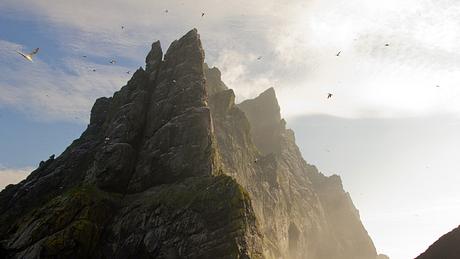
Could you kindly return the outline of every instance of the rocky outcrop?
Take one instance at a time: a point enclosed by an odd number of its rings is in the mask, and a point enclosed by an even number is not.
[[[440,238],[434,243],[423,253],[415,259],[455,259],[459,258],[460,252],[460,226],[450,232],[446,234]]]
[[[140,67],[125,86],[109,98],[99,98],[92,107],[90,122],[86,131],[59,156],[40,163],[39,167],[25,180],[16,185],[10,185],[0,193],[0,257],[11,258],[246,258],[375,259],[377,255],[374,247],[359,219],[359,214],[337,176],[326,177],[304,161],[295,142],[294,133],[286,127],[286,123],[281,117],[274,89],[269,89],[256,98],[236,105],[234,92],[222,82],[218,68],[209,68],[204,62],[204,54],[197,30],[192,30],[179,40],[173,42],[164,56],[159,42],[155,42],[146,58],[145,70]]]
[[[273,87],[267,90],[254,99],[245,101],[236,106],[233,91],[222,89],[214,81],[207,83],[208,92],[215,92],[210,98],[210,104],[217,140],[219,153],[222,158],[224,172],[237,180],[249,193],[260,228],[265,238],[264,249],[266,258],[316,258],[373,259],[377,257],[375,247],[360,221],[358,212],[354,206],[348,193],[344,192],[339,176],[325,177],[315,168],[304,161],[295,142],[294,133],[286,127],[286,122],[281,118],[279,105]]]
[[[206,93],[203,66],[204,55],[197,30],[192,30],[181,39],[172,43],[164,58],[159,42],[154,43],[146,61],[146,70],[138,69],[129,82],[111,97],[98,99],[92,108],[90,123],[86,131],[59,156],[42,163],[27,179],[16,185],[10,185],[0,193],[0,255],[4,258],[262,258],[262,238],[258,230],[249,195],[231,178],[221,174]]]

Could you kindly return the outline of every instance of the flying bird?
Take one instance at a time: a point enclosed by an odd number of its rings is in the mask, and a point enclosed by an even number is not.
[[[165,11],[166,14],[169,12],[167,8]]]
[[[387,47],[390,45],[388,43],[384,45]]]
[[[84,58],[87,58],[87,56],[85,55],[81,56]]]
[[[332,98],[333,94],[332,93],[328,93],[327,98],[327,99]]]
[[[96,69],[92,69],[93,72],[96,72]]]
[[[124,28],[124,26],[121,26],[122,31]]]
[[[111,64],[115,64],[116,62],[116,61],[112,59],[112,61],[111,59],[109,63]]]
[[[336,55],[336,56],[340,56],[341,52],[340,50]]]
[[[201,14],[201,17],[204,17],[205,13],[203,11]]]
[[[125,72],[128,74],[130,74],[130,71]]]
[[[33,62],[33,56],[37,54],[39,50],[39,48],[35,48],[31,53],[26,54],[19,51],[15,51],[29,61],[32,62]]]
[[[260,56],[256,59],[259,60],[263,59],[262,58],[262,56]]]
[[[441,86],[437,85],[435,86],[438,88]]]

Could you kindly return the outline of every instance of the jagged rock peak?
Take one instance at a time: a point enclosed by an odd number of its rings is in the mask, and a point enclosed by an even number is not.
[[[125,85],[111,97],[98,99],[92,109],[91,122],[86,131],[58,157],[42,163],[27,179],[0,192],[0,258],[252,258],[257,259],[262,258],[262,237],[259,232],[249,196],[233,178],[220,174],[210,112],[207,102],[204,72],[204,54],[197,30],[192,30],[179,40],[172,43],[163,59],[159,42],[153,43],[152,48],[146,59],[146,71],[139,69]]]
[[[128,189],[130,193],[139,192],[156,185],[176,182],[185,178],[190,177],[218,174],[219,170],[216,153],[210,112],[207,102],[207,95],[205,87],[204,65],[204,53],[199,35],[195,28],[179,39],[173,42],[167,51],[153,82],[154,88],[150,94],[146,112],[145,126],[135,170]]]
[[[150,73],[154,71],[158,71],[160,65],[163,57],[163,54],[161,46],[160,41],[157,41],[153,43],[150,51],[146,57],[146,73]]]
[[[274,88],[270,88],[255,99],[235,105],[235,94],[222,83],[220,71],[204,64],[204,53],[198,33],[195,28],[180,39],[173,42],[163,57],[160,42],[155,42],[146,58],[146,70],[139,69],[122,89],[109,98],[99,98],[92,109],[91,122],[87,130],[58,157],[44,162],[23,182],[8,187],[0,193],[0,258],[217,258],[272,259],[276,258],[349,259],[375,259],[376,253],[371,241],[354,212],[350,198],[341,188],[338,179],[325,177],[305,163],[290,131],[285,129],[285,123],[281,118]]]
[[[270,87],[255,98],[253,99],[246,100],[239,104],[240,107],[252,110],[260,115],[266,115],[262,118],[266,118],[265,123],[277,124],[281,121],[280,107],[278,103],[275,91],[273,87]]]
[[[251,124],[251,131],[254,142],[260,151],[264,154],[275,153],[280,151],[281,134],[285,132],[285,122],[281,119],[280,108],[276,96],[274,88],[270,87],[256,98],[244,101],[237,106],[245,112]]]
[[[221,72],[218,68],[214,67],[210,68],[209,67],[207,63],[205,63],[204,66],[204,71],[206,79],[206,88],[209,96],[211,96],[219,92],[227,90],[228,88],[222,80],[221,77]]]
[[[272,86],[255,98],[251,100],[244,101],[242,104],[246,102],[251,102],[255,105],[259,106],[264,110],[271,113],[271,115],[275,115],[276,120],[281,120],[280,109],[276,95],[275,90]]]
[[[194,28],[178,40],[173,41],[170,46],[164,57],[165,61],[169,60],[171,53],[179,52],[174,55],[180,54],[184,55],[190,59],[193,59],[197,61],[201,61],[201,66],[204,62],[205,55],[199,35],[196,28]]]

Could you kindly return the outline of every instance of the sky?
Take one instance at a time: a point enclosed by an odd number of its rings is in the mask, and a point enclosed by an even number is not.
[[[206,53],[206,62],[221,69],[224,82],[236,92],[238,102],[253,97],[268,87],[275,87],[283,116],[296,133],[297,141],[307,162],[314,164],[326,175],[339,174],[360,212],[362,220],[378,250],[394,259],[412,258],[422,252],[440,236],[460,224],[460,192],[454,186],[459,181],[457,156],[460,152],[460,58],[460,2],[453,0],[280,0],[226,1],[222,0],[162,1],[81,0],[76,4],[70,1],[54,0],[1,0],[0,8],[0,188],[23,178],[52,154],[59,154],[86,128],[91,107],[97,97],[110,95],[126,83],[133,71],[143,64],[152,41],[160,40],[164,49],[174,40],[193,28],[198,28]],[[15,51],[28,52],[37,47],[41,49],[32,64],[23,59]],[[332,93],[334,98],[326,99],[327,93]],[[108,63],[115,58],[116,64]]]

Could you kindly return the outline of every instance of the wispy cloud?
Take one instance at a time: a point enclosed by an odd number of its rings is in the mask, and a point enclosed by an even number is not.
[[[129,68],[125,67],[91,63],[83,60],[70,57],[61,59],[58,67],[49,65],[37,56],[33,63],[27,61],[15,53],[15,50],[22,50],[23,46],[0,39],[0,67],[3,73],[0,82],[0,105],[12,106],[20,110],[28,113],[39,119],[47,120],[51,119],[79,121],[86,121],[89,115],[88,111],[94,101],[97,97],[110,95],[122,85],[129,78],[125,72]]]
[[[61,1],[49,1],[5,0],[0,5],[3,13],[10,19],[24,19],[46,23],[66,55],[73,57],[77,54],[86,53],[98,59],[116,56],[130,64],[141,64],[151,41],[161,39],[165,48],[174,39],[193,27],[197,27],[202,35],[208,63],[219,66],[228,85],[235,89],[239,100],[254,96],[263,89],[274,86],[277,90],[284,115],[288,117],[306,114],[327,114],[344,117],[390,117],[424,115],[432,113],[449,113],[460,114],[460,106],[456,100],[460,95],[460,75],[456,72],[460,67],[460,45],[460,31],[455,29],[460,19],[460,3],[452,0],[441,1],[425,0],[370,2],[366,0],[354,0],[343,2],[335,0],[289,1],[224,1],[136,1],[128,3],[124,1],[81,1],[78,6]],[[95,89],[92,94],[82,94],[75,96],[76,105],[80,111],[89,111],[89,104],[78,98],[95,98],[97,94],[106,94],[110,92],[101,89],[115,89],[124,84],[123,80],[115,80],[118,70],[91,77],[80,71],[86,64],[65,56],[61,60],[66,70],[51,75],[60,80],[44,79],[46,73],[36,74],[20,81],[25,85],[38,85],[32,81],[45,81],[48,86],[56,84]],[[14,91],[15,86],[3,86],[12,100],[18,100],[21,95]],[[325,97],[328,92],[335,93],[332,100],[326,101]],[[340,57],[335,56],[338,51],[342,51]]]

